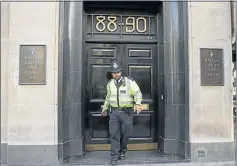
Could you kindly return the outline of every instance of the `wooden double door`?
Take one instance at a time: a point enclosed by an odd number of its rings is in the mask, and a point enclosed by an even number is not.
[[[129,142],[128,149],[131,150],[140,150],[157,149],[157,113],[158,109],[155,96],[157,96],[157,75],[158,71],[157,50],[156,44],[119,44],[97,43],[86,43],[87,71],[86,97],[85,119],[86,151],[99,150],[110,150],[109,133],[109,117],[104,117],[100,116],[101,110],[106,94],[106,86],[110,76],[108,72],[110,65],[113,60],[118,60],[122,64],[124,76],[129,76],[133,77],[139,86],[143,95],[143,100],[142,104],[143,110],[140,114],[134,116],[134,128]]]

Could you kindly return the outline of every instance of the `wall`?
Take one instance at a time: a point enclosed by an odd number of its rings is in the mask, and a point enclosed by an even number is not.
[[[7,74],[8,68],[8,57],[9,47],[8,43],[9,39],[9,8],[10,6],[8,2],[4,3],[1,3],[1,16],[5,16],[3,17],[1,17],[1,62],[5,62],[6,63],[1,63],[1,156],[2,154],[1,161],[2,163],[6,163],[6,159],[7,137],[7,123],[8,97],[8,72]]]
[[[191,159],[194,160],[211,161],[230,160],[234,160],[234,146],[233,142],[234,140],[233,122],[232,101],[232,61],[231,30],[231,23],[230,2],[189,2],[188,8],[189,22],[189,78],[190,98],[189,96],[190,104],[190,129],[191,155]],[[216,87],[205,87],[200,85],[200,47],[209,48],[223,48],[224,72],[224,79],[225,85]],[[199,158],[197,152],[199,148],[207,152],[205,158]]]
[[[1,15],[3,28],[2,29],[2,68],[2,82],[1,86],[2,92],[2,137],[5,144],[5,149],[2,149],[3,157],[7,160],[9,165],[18,163],[31,164],[37,163],[43,160],[44,165],[48,159],[52,161],[57,161],[57,87],[58,39],[58,19],[59,3],[53,2],[10,2],[3,2]],[[20,44],[43,44],[47,46],[46,73],[46,85],[19,85],[19,54]],[[41,153],[40,157],[35,156]]]

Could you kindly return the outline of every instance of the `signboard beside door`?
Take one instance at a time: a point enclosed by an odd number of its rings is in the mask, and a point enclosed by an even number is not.
[[[20,52],[19,71],[19,84],[22,85],[45,85],[46,83],[46,46],[44,45],[21,45],[20,48]]]
[[[223,49],[217,49],[201,48],[200,50],[200,54],[201,80],[201,86],[223,86],[224,84],[224,72],[223,53]]]

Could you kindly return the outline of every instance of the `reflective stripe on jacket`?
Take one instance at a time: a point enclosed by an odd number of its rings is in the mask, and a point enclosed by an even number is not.
[[[110,80],[110,81],[107,85],[107,93],[105,101],[103,107],[104,110],[108,110],[109,106],[116,107],[133,107],[134,103],[139,104],[141,104],[142,98],[142,94],[140,90],[140,89],[135,81],[130,79],[126,77],[123,78],[125,79],[122,85],[117,89],[116,84],[114,79]],[[119,100],[119,105],[118,103]]]

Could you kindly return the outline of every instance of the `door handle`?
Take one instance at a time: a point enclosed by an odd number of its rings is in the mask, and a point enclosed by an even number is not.
[[[161,93],[160,97],[163,101],[164,98],[163,93],[162,95]]]

